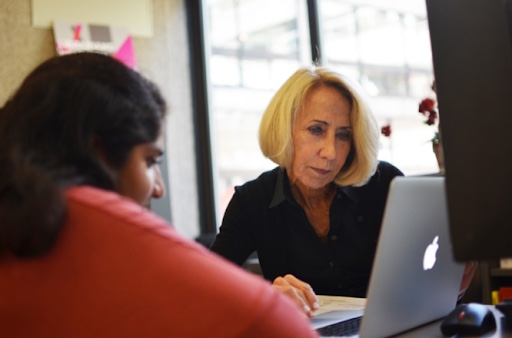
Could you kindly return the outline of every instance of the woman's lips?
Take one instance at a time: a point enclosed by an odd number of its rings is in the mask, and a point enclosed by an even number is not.
[[[314,171],[321,175],[326,175],[330,173],[332,171],[328,170],[315,168],[312,168]]]

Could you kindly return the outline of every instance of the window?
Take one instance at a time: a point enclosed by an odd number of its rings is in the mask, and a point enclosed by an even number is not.
[[[435,133],[434,127],[428,127],[423,122],[423,118],[418,112],[418,104],[425,96],[434,96],[430,86],[433,80],[430,44],[425,4],[416,0],[404,2],[398,7],[399,2],[384,0],[373,0],[361,1],[319,0],[321,30],[323,39],[324,63],[358,80],[371,99],[371,105],[381,126],[390,124],[393,132],[389,138],[382,137],[380,154],[380,158],[391,162],[407,174],[420,174],[438,172],[437,164],[430,141]]]

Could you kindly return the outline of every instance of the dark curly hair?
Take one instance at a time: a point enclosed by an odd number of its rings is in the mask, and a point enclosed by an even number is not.
[[[66,214],[65,187],[85,184],[108,190],[115,190],[116,170],[124,164],[134,146],[155,141],[160,135],[166,111],[166,104],[157,87],[138,73],[109,56],[88,52],[50,58],[31,72],[17,91],[0,110],[0,255],[13,255],[21,258],[41,255],[49,250],[57,237]]]

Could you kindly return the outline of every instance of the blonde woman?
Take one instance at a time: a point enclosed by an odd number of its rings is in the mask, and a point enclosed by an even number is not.
[[[358,87],[347,78],[327,68],[307,67],[297,70],[279,89],[269,104],[261,120],[259,139],[262,153],[278,165],[275,169],[264,173],[254,180],[236,188],[235,193],[227,208],[219,233],[210,249],[240,265],[256,250],[264,277],[273,282],[274,286],[290,296],[307,315],[313,316],[318,304],[315,293],[321,294],[365,297],[367,289],[389,185],[394,177],[403,175],[401,171],[392,165],[377,159],[380,133],[376,120]]]

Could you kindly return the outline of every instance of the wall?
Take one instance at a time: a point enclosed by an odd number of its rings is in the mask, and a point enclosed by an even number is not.
[[[168,102],[170,114],[166,126],[167,135],[166,164],[169,188],[166,199],[153,203],[153,207],[164,217],[170,219],[178,231],[186,237],[195,238],[199,232],[199,225],[196,178],[191,100],[190,77],[185,5],[183,0],[153,0],[153,37],[149,38],[134,37],[134,46],[139,71],[159,85]],[[0,1],[0,4],[0,86],[0,105],[4,104],[6,100],[19,85],[25,76],[37,65],[48,58],[55,55],[53,32],[51,28],[33,28],[31,21],[31,0]]]

